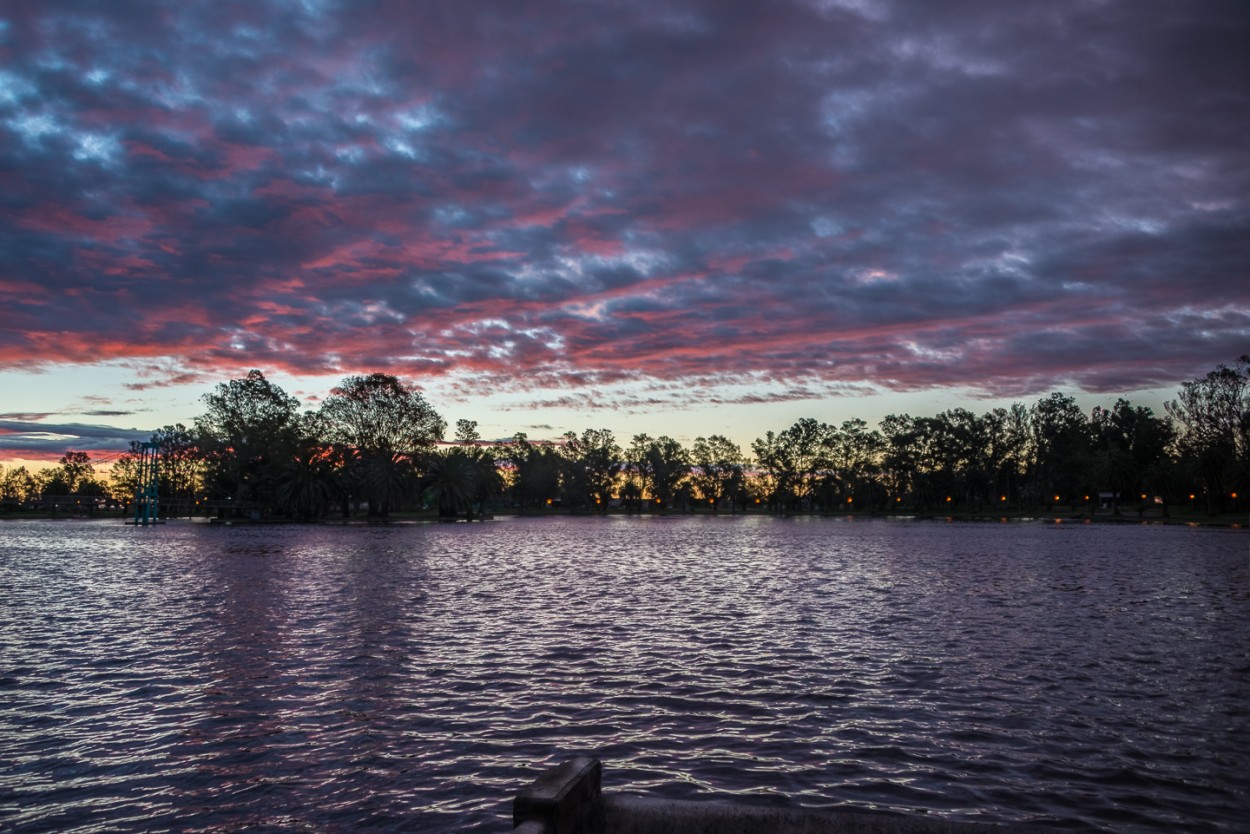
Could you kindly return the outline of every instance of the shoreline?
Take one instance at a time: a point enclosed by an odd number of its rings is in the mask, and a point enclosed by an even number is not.
[[[1139,516],[1135,514],[1091,514],[1072,511],[1058,512],[1016,511],[1000,513],[970,511],[945,513],[923,512],[770,512],[761,510],[735,513],[698,511],[631,512],[617,509],[594,512],[566,510],[537,510],[509,509],[476,518],[471,522],[461,518],[443,518],[428,513],[399,513],[386,518],[350,517],[319,518],[310,520],[279,518],[223,518],[204,516],[163,518],[157,523],[184,522],[225,526],[258,525],[362,526],[473,523],[511,518],[688,518],[725,519],[760,517],[807,519],[882,520],[906,522],[1093,524],[1206,527],[1244,529],[1250,526],[1250,517],[1240,514],[1209,515],[1193,513],[1151,514]],[[0,522],[26,520],[65,521],[100,520],[133,523],[131,513],[81,513],[14,512],[0,514]]]

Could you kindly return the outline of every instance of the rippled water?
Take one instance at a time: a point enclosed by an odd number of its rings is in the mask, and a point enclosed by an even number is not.
[[[544,765],[581,750],[605,759],[605,788],[693,798],[712,791],[750,801],[875,807],[963,820],[1021,821],[1127,831],[1246,830],[1250,812],[1250,580],[1246,532],[1185,528],[751,518],[509,519],[474,525],[227,527],[185,523],[140,530],[112,522],[7,522],[0,525],[0,829],[27,831],[344,831],[507,830],[511,796]]]

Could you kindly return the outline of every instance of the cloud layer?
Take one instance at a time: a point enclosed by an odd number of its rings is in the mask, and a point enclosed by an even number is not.
[[[528,391],[557,403],[587,387],[639,380],[705,386],[759,379],[775,386],[968,387],[1001,396],[1026,396],[1064,383],[1103,393],[1174,384],[1250,350],[1250,59],[1250,9],[1242,2],[1149,3],[1127,0],[912,3],[863,0],[445,3],[442,2],[8,3],[0,18],[0,364],[14,369],[124,359],[176,368],[167,382],[220,381],[222,368],[257,367],[314,375],[386,369],[409,376],[465,374],[470,389]]]
[[[131,442],[143,442],[150,439],[152,432],[81,423],[50,423],[45,420],[54,415],[40,414],[0,414],[0,447],[6,454],[20,459],[41,460],[55,460],[71,448],[80,451],[89,451],[96,461],[112,460],[128,449]]]

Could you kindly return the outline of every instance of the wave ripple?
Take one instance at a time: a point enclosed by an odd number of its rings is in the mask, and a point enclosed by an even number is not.
[[[148,531],[107,523],[6,522],[0,537],[0,828],[24,831],[505,831],[512,794],[546,765],[577,751],[604,758],[606,787],[684,799],[716,791],[748,802],[871,807],[947,818],[1131,831],[1245,831],[1250,805],[1250,615],[1245,534],[1211,530],[748,518],[508,519],[481,525],[358,527],[223,527],[176,523]]]

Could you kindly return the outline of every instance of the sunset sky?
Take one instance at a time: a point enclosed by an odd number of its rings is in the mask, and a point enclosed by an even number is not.
[[[662,0],[179,2],[5,0],[0,18],[0,462],[49,459],[75,448],[106,456],[167,423],[192,421],[213,386],[257,367],[312,408],[344,374],[383,370],[417,383],[446,420],[476,419],[485,438],[610,427],[624,443],[634,434],[727,435],[742,443],[808,416],[828,422],[1033,401],[1055,389],[1108,405],[1120,394],[1156,408],[1184,382],[1250,351],[1250,7],[1245,1],[1027,0],[966,2]]]

